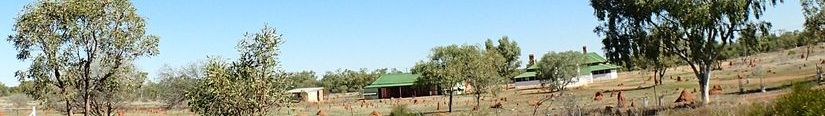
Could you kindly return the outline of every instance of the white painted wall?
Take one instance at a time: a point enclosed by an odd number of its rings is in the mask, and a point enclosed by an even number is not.
[[[593,74],[582,75],[573,79],[573,81],[565,87],[577,87],[586,85],[593,82],[595,80],[605,80],[614,79],[618,78],[618,75],[617,70],[611,70],[611,72],[609,73],[593,75]],[[533,81],[529,81],[515,82],[514,85],[516,89],[520,89],[535,88],[540,87],[541,83],[538,79]]]

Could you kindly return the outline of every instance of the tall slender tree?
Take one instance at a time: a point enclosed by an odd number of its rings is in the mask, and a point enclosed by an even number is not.
[[[821,0],[801,0],[801,5],[803,8],[803,14],[805,18],[805,22],[803,24],[805,28],[805,37],[799,41],[806,46],[806,50],[805,59],[807,60],[809,56],[812,51],[811,48],[816,44],[825,40],[825,14],[823,11],[825,7],[825,1]]]
[[[630,63],[632,53],[651,48],[645,47],[633,47],[649,41],[660,41],[664,45],[654,49],[664,48],[666,52],[674,55],[690,66],[698,80],[702,95],[703,103],[709,103],[709,86],[712,70],[716,65],[722,49],[738,36],[737,32],[752,25],[759,25],[763,27],[769,23],[756,21],[762,16],[767,7],[775,5],[782,1],[772,0],[735,0],[717,1],[695,0],[591,0],[591,5],[594,10],[594,15],[602,24],[596,27],[594,31],[604,38],[602,42],[608,59],[619,64]]]
[[[275,29],[264,25],[260,32],[252,34],[248,34],[241,40],[237,46],[240,56],[238,61],[228,63],[216,58],[211,58],[205,69],[205,78],[199,80],[195,90],[190,91],[186,94],[190,99],[190,105],[192,110],[202,115],[267,115],[271,109],[289,105],[286,90],[291,84],[286,75],[280,68],[280,63],[276,57],[280,55],[279,49],[284,41],[281,35],[277,33]]]
[[[430,86],[435,86],[441,90],[446,89],[449,97],[448,111],[452,112],[452,99],[457,85],[469,84],[472,88],[472,92],[476,98],[476,106],[480,105],[480,98],[483,93],[496,91],[501,83],[506,82],[506,78],[502,78],[499,74],[496,66],[506,63],[504,58],[496,52],[481,50],[478,46],[468,45],[450,45],[433,48],[432,53],[429,60],[422,61],[415,65],[412,70],[413,73],[421,74],[422,76],[418,81],[419,85]]]
[[[494,40],[489,39],[485,42],[485,46],[486,50],[485,53],[495,53],[500,55],[504,59],[504,63],[497,63],[497,71],[501,77],[512,78],[519,74],[519,69],[521,62],[519,59],[519,55],[521,55],[521,50],[516,41],[511,41],[508,36],[504,36],[497,40],[498,44],[496,46],[493,41]]]

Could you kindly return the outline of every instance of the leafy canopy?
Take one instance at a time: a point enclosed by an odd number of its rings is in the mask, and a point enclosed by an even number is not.
[[[196,89],[185,94],[190,98],[190,105],[192,110],[201,115],[267,115],[271,109],[288,105],[288,95],[286,92],[291,84],[284,72],[280,70],[280,64],[277,60],[279,48],[284,41],[281,35],[277,33],[275,29],[264,25],[260,32],[252,34],[247,34],[239,43],[237,47],[240,53],[240,58],[234,62],[225,62],[218,58],[211,58],[205,68],[205,78],[198,80]]]
[[[726,0],[718,1],[696,0],[591,0],[591,5],[594,10],[594,14],[601,23],[594,31],[604,37],[603,41],[605,54],[612,62],[624,65],[633,64],[633,55],[652,50],[663,50],[660,55],[667,55],[671,54],[676,56],[683,62],[689,65],[698,79],[704,103],[709,103],[708,87],[712,66],[716,65],[720,55],[724,50],[723,48],[739,36],[744,36],[740,39],[753,39],[754,33],[748,32],[742,33],[741,30],[766,30],[770,23],[753,21],[759,19],[768,6],[776,5],[777,0]],[[658,57],[659,55],[651,55],[647,57]]]
[[[20,60],[31,61],[30,68],[16,72],[16,75],[20,81],[32,81],[37,91],[31,92],[34,97],[43,100],[48,97],[58,97],[65,106],[62,111],[72,113],[74,109],[82,109],[86,114],[95,115],[109,115],[113,113],[118,102],[122,101],[122,97],[142,82],[145,74],[133,68],[131,63],[139,58],[157,55],[159,37],[145,34],[145,21],[128,0],[109,0],[105,1],[87,0],[42,0],[26,6],[15,20],[13,33],[7,40],[13,43],[17,51],[16,57]]]
[[[554,89],[559,91],[564,90],[566,86],[574,81],[574,78],[580,75],[580,70],[585,60],[584,54],[580,52],[574,51],[568,51],[564,52],[550,52],[542,56],[538,64],[537,79],[538,77],[545,86],[551,86],[548,88]]]

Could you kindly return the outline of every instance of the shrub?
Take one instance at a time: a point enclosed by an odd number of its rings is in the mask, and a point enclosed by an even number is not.
[[[811,84],[803,84],[799,85],[794,85],[792,92],[779,98],[775,100],[773,104],[764,105],[758,103],[752,105],[749,109],[748,115],[764,115],[801,116],[816,116],[825,115],[825,89],[811,89]]]
[[[818,115],[825,115],[825,89],[811,89],[811,85],[807,84],[803,84],[801,85],[797,85],[793,87],[793,92],[778,99],[777,99],[773,108],[777,114],[784,115],[795,115],[800,116],[804,115],[809,116]]]
[[[409,111],[409,108],[408,110],[407,105],[397,105],[393,106],[393,107],[391,111],[390,116],[414,116],[414,114]]]
[[[741,110],[740,113],[741,114],[746,114],[750,116],[768,116],[772,114],[772,104],[764,103],[753,103],[748,106],[745,106],[746,111],[742,112]]]
[[[10,101],[13,107],[20,108],[22,108],[28,106],[28,103],[33,99],[28,96],[24,94],[19,94],[19,93],[17,94],[13,94],[8,97],[7,96],[7,101]]]

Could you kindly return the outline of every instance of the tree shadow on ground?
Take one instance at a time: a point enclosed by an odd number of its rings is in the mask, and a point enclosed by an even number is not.
[[[643,90],[652,88],[657,85],[648,85],[650,86],[641,87],[643,86],[632,88],[619,89],[607,90],[601,92],[615,92],[624,91],[628,91]]]
[[[641,86],[633,88],[618,89],[606,90],[600,92],[613,92],[626,91],[630,91],[643,90],[652,88],[656,85],[650,85],[648,86]],[[543,91],[539,90],[539,91],[527,93],[521,93],[521,95],[529,95],[542,94],[553,93],[557,93],[560,91]],[[523,90],[534,90],[532,89],[520,89]],[[568,90],[569,92],[569,89]]]
[[[425,115],[435,115],[441,113],[450,114],[451,112],[445,111],[430,111],[428,112],[420,112],[420,114]],[[460,110],[454,109],[452,112],[452,113],[455,113],[467,111],[468,110]]]
[[[765,88],[765,92],[767,92],[779,90],[790,88],[794,85],[809,83],[813,83],[817,80],[811,80],[805,79],[807,80],[795,82],[787,84],[784,84],[780,86],[770,87]],[[762,92],[760,88],[759,90],[758,88],[756,89],[752,89],[746,90],[743,92],[737,92],[739,91],[724,93],[727,95],[731,95],[738,94],[740,95],[745,94],[760,93]]]

